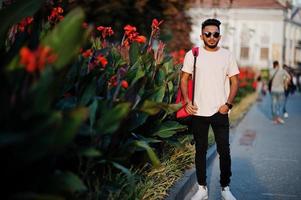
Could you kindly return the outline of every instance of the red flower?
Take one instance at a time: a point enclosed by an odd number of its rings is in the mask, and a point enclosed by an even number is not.
[[[98,26],[97,29],[97,30],[101,32],[103,38],[107,38],[105,37],[110,36],[114,34],[114,32],[111,27]]]
[[[122,80],[121,85],[122,87],[126,89],[127,87],[128,89],[128,82],[126,80]]]
[[[104,56],[100,55],[97,56],[97,61],[101,64],[104,69],[105,67],[106,66],[108,62],[106,58]]]
[[[126,25],[124,28],[125,34],[128,35],[131,33],[136,32],[136,27],[130,25]]]
[[[163,20],[160,21],[160,22],[155,18],[154,20],[153,18],[152,25],[152,29],[159,29],[159,27],[163,22]]]
[[[84,58],[88,58],[92,55],[93,51],[90,49],[88,49],[82,53],[82,55]]]
[[[33,17],[27,17],[23,19],[18,25],[18,27],[19,31],[24,32],[26,27],[30,25],[33,21]]]
[[[20,51],[20,63],[25,66],[26,71],[32,73],[39,70],[43,70],[46,64],[49,64],[54,63],[58,56],[52,53],[50,48],[48,47],[39,46],[37,50],[33,51],[32,51],[26,47],[23,47]]]
[[[184,60],[185,52],[185,50],[181,49],[182,50],[172,52],[171,55],[173,57],[173,61],[175,65],[182,64],[183,64]]]
[[[142,36],[138,36],[134,38],[133,41],[135,41],[139,43],[145,43],[146,41],[146,37]]]
[[[48,20],[53,23],[55,23],[63,19],[64,17],[63,18],[62,13],[65,11],[60,7],[55,7],[57,8],[53,8],[51,12],[50,16],[48,16]]]
[[[112,87],[116,87],[118,83],[117,80],[117,76],[115,75],[111,77],[109,81],[109,85],[114,86]]]

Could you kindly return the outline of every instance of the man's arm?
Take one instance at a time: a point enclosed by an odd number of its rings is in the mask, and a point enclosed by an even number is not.
[[[238,75],[234,75],[229,78],[230,80],[230,92],[226,103],[232,104],[237,93],[239,86],[239,84]],[[222,105],[219,110],[219,112],[225,114],[229,112],[229,107],[226,105]]]
[[[227,102],[228,103],[232,104],[237,93],[239,86],[239,82],[238,75],[233,75],[235,76],[231,76],[230,79],[230,92]]]
[[[197,107],[192,105],[192,103],[188,96],[188,81],[190,77],[191,74],[187,73],[182,71],[181,76],[181,81],[180,85],[182,94],[186,104],[186,109],[187,113],[191,114],[195,114],[197,111]]]

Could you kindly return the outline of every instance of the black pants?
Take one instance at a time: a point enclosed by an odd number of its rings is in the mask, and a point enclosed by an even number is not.
[[[217,151],[220,157],[220,183],[222,187],[228,186],[230,182],[230,178],[232,174],[231,171],[231,159],[230,155],[229,132],[229,123],[228,114],[221,114],[219,112],[209,117],[197,116],[193,116],[191,129],[194,136],[196,153],[195,156],[195,160],[197,179],[199,185],[207,185],[206,180],[206,157],[208,145],[208,138],[209,124],[212,127],[217,147]]]

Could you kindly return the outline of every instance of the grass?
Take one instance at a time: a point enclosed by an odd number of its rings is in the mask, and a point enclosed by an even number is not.
[[[145,178],[138,184],[138,188],[140,199],[147,200],[161,200],[166,198],[169,187],[170,188],[181,178],[185,170],[192,168],[194,165],[194,156],[195,152],[194,145],[190,145],[191,136],[184,136],[181,141],[183,145],[179,148],[172,147],[170,148],[165,160],[162,163],[160,167],[151,170],[145,173]],[[242,118],[248,110],[252,104],[256,101],[257,95],[256,93],[251,93],[242,99],[238,104],[233,107],[229,116],[231,127],[235,126]],[[214,138],[212,129],[210,127],[209,133],[208,140],[209,148],[214,142]]]

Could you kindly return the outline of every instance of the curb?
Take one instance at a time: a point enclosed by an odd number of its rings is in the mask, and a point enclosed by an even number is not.
[[[183,176],[180,180],[176,182],[176,184],[172,187],[171,188],[168,193],[168,197],[164,200],[181,200],[185,199],[185,197],[193,187],[195,185],[196,181],[195,167],[191,169],[187,170],[186,171]],[[206,158],[207,162],[206,163],[207,167],[210,165],[213,159],[216,155],[216,145],[214,144],[207,150],[207,154]]]

